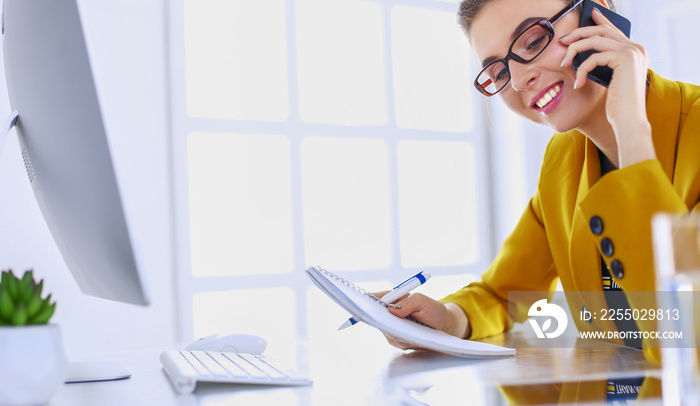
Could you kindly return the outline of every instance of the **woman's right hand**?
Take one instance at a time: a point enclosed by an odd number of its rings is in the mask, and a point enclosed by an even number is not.
[[[559,39],[560,43],[568,47],[566,55],[562,62],[562,67],[573,66],[573,58],[582,51],[597,50],[577,68],[575,88],[583,87],[587,80],[587,74],[598,66],[607,66],[613,69],[613,77],[608,87],[605,106],[607,118],[614,131],[617,149],[616,166],[620,169],[645,160],[656,158],[650,124],[647,117],[646,104],[647,81],[649,57],[643,46],[631,40],[600,12],[595,8],[592,17],[596,25],[578,28]]]
[[[391,313],[398,317],[405,318],[409,316],[417,321],[427,325],[433,328],[461,338],[469,337],[471,331],[467,317],[463,310],[457,305],[453,303],[443,303],[419,293],[414,293],[403,297],[388,308]],[[401,349],[413,349],[417,348],[385,334],[388,341],[391,345]],[[389,292],[380,292],[375,295],[380,297]]]

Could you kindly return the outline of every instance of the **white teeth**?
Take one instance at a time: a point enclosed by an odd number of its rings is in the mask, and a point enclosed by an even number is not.
[[[542,108],[544,107],[560,92],[561,88],[558,84],[555,87],[551,89],[546,93],[544,94],[542,98],[538,100],[535,104],[538,108]]]

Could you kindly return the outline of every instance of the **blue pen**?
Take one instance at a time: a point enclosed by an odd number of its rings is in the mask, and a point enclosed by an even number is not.
[[[428,273],[424,274],[422,270],[420,272],[404,281],[395,287],[391,291],[381,298],[384,303],[391,304],[399,299],[414,289],[423,284],[432,276]],[[355,324],[359,321],[352,317],[339,327],[339,331]]]

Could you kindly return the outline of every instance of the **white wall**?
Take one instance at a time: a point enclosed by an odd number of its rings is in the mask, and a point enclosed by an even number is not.
[[[10,134],[4,153],[0,157],[0,269],[11,267],[17,272],[34,267],[36,275],[45,279],[45,290],[54,294],[58,304],[53,322],[61,325],[67,350],[72,360],[87,359],[93,353],[143,347],[162,347],[174,340],[175,328],[171,241],[168,127],[166,88],[165,2],[161,0],[78,0],[96,82],[125,206],[134,237],[142,254],[143,264],[153,304],[146,308],[112,302],[83,295],[73,280],[56,247],[40,214],[27,180],[14,132]],[[10,113],[4,78],[0,83],[0,117]]]

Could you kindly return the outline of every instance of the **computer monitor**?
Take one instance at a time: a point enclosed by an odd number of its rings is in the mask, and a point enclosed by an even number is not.
[[[46,223],[71,273],[84,293],[106,299],[146,306],[149,301],[142,274],[139,269],[138,253],[132,244],[96,91],[76,0],[4,0],[2,25],[5,71],[11,108],[17,112],[0,135],[0,152],[12,124],[15,128],[30,184]]]

